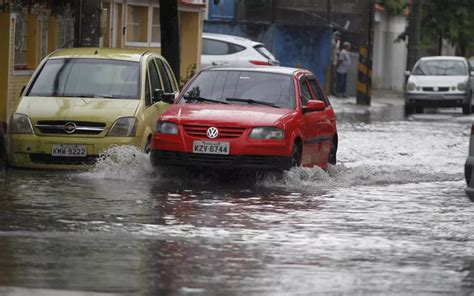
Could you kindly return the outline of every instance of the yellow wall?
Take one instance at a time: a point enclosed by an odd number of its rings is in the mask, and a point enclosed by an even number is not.
[[[180,70],[181,76],[179,80],[186,79],[188,68],[194,65],[197,67],[199,66],[201,53],[202,49],[202,31],[203,27],[202,18],[202,13],[192,12],[185,12],[180,12],[181,32],[181,53]]]
[[[37,64],[36,59],[37,48],[36,44],[37,38],[37,17],[34,15],[30,15],[26,18],[28,19],[28,23],[27,28],[28,26],[27,47],[28,47],[27,52],[27,69],[35,69]]]
[[[8,78],[9,46],[8,42],[5,42],[6,40],[10,40],[10,14],[6,13],[0,13],[0,28],[2,28],[0,31],[0,39],[5,41],[0,43],[0,122],[6,122],[7,116],[7,96]]]
[[[52,16],[51,15],[48,19],[48,53],[54,51],[56,48],[57,24],[57,22],[56,17]]]

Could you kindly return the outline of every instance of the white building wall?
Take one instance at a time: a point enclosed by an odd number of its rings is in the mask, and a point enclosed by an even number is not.
[[[374,35],[373,76],[372,74],[373,88],[378,89],[387,89],[395,91],[403,91],[404,83],[404,75],[407,57],[407,45],[405,41],[395,42],[399,35],[404,32],[407,24],[407,19],[403,16],[391,16],[381,11],[377,11],[375,16]]]

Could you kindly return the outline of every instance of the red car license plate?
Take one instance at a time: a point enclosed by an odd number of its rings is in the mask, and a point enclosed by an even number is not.
[[[230,146],[228,142],[222,142],[202,141],[193,141],[193,153],[212,154],[223,154],[225,155],[229,154],[229,148]]]

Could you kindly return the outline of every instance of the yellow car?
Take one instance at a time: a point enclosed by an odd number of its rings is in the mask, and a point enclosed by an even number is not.
[[[112,145],[134,145],[148,152],[152,133],[158,117],[174,100],[178,92],[178,85],[169,65],[162,56],[142,50],[92,48],[63,49],[54,52],[43,60],[22,93],[22,97],[16,110],[12,115],[8,124],[7,151],[9,165],[15,167],[53,169],[69,169],[80,168],[94,163],[99,155]]]

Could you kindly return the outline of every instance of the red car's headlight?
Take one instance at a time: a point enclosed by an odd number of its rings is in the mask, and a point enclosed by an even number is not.
[[[284,131],[281,129],[274,127],[256,127],[258,128],[253,128],[249,136],[250,138],[255,139],[284,139]]]
[[[178,125],[174,123],[170,122],[162,121],[158,121],[158,122],[155,129],[156,132],[164,134],[172,134],[176,135],[178,132]]]

